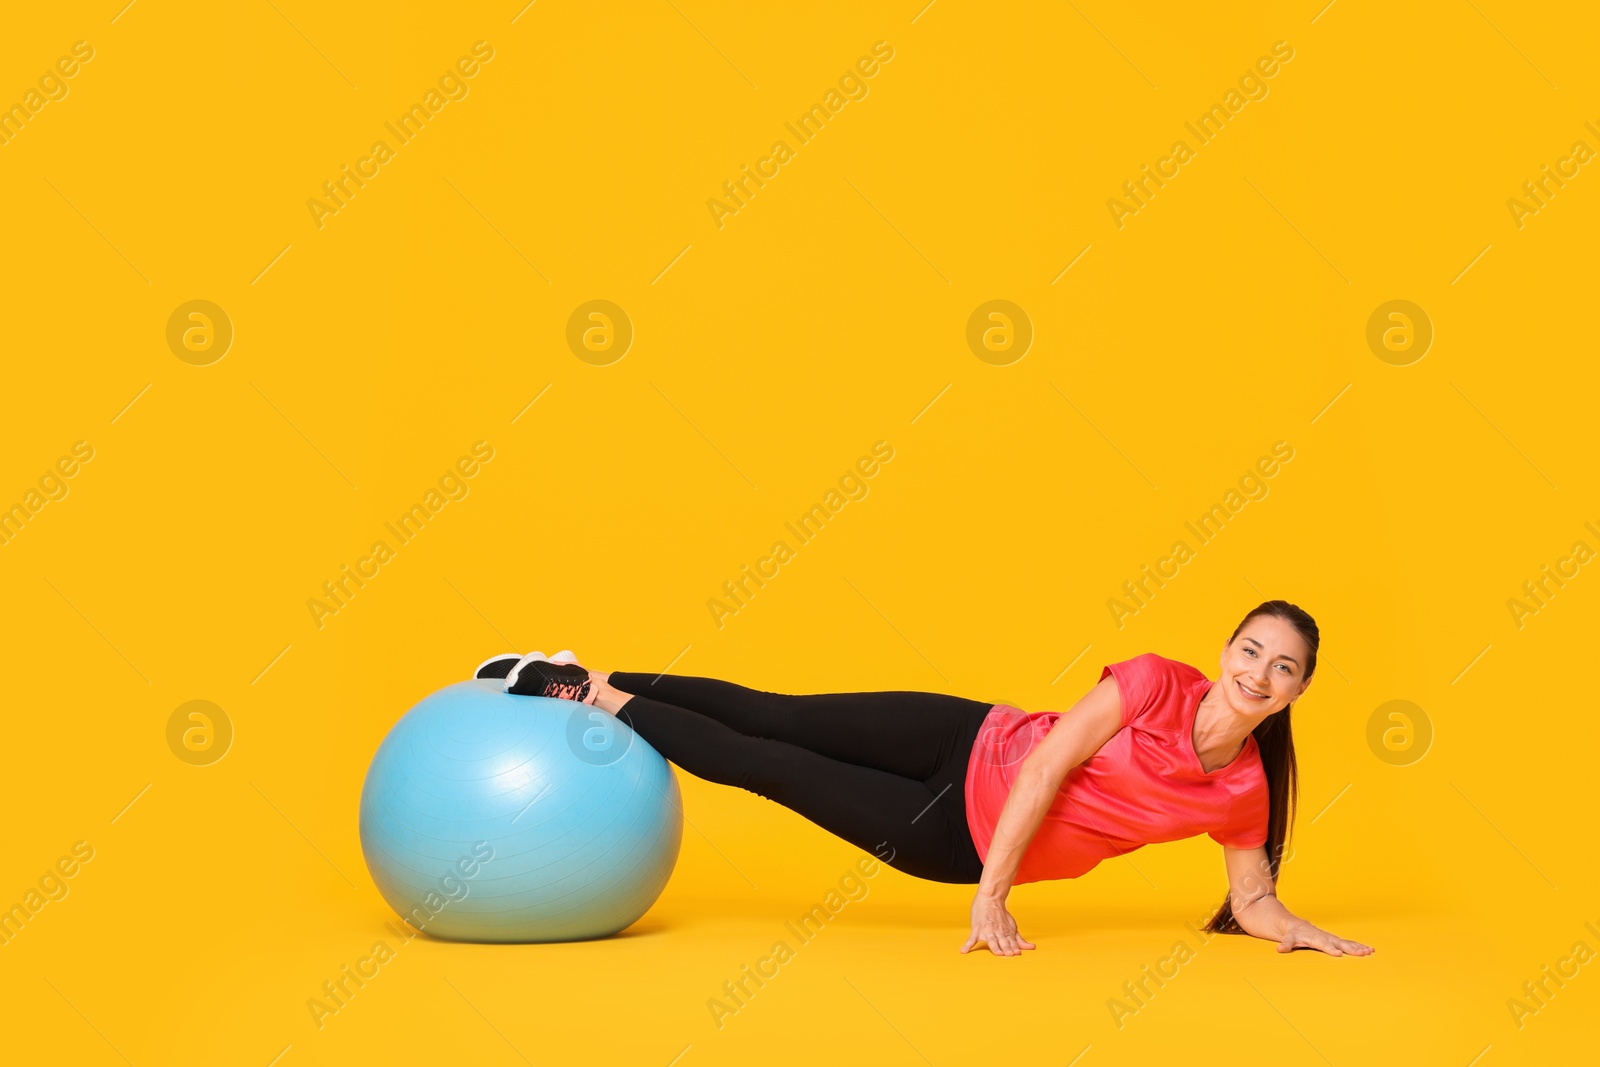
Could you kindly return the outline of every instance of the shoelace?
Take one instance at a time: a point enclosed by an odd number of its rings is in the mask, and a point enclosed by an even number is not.
[[[551,681],[547,683],[542,693],[545,696],[582,702],[586,696],[591,685],[587,680],[579,684]]]
[[[547,661],[534,661],[523,667],[524,672],[530,671],[543,682],[538,692],[540,696],[583,702],[592,687],[585,671],[573,665],[558,664]]]

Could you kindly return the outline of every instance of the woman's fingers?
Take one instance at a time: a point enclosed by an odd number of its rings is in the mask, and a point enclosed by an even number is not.
[[[1343,952],[1338,946],[1335,939],[1325,934],[1310,939],[1306,942],[1309,946],[1334,956],[1343,956]]]
[[[1020,938],[1005,934],[996,934],[989,937],[980,938],[989,948],[994,955],[1009,956],[1020,955],[1024,949],[1036,949],[1036,945]]]
[[[1319,928],[1308,926],[1296,926],[1285,933],[1277,947],[1280,952],[1289,952],[1298,947],[1308,947],[1317,949],[1333,956],[1370,954],[1374,950],[1369,946],[1333,935]]]
[[[1015,927],[1013,922],[1003,926],[983,925],[975,926],[971,934],[959,951],[966,954],[980,943],[986,946],[994,955],[1003,956],[1021,955],[1021,951],[1035,949],[1036,945],[1022,937]]]
[[[1008,932],[1005,936],[1004,940],[1007,955],[1020,955],[1023,950],[1030,950],[1038,947],[1033,943],[1028,941],[1017,932]]]
[[[1314,948],[1332,956],[1341,956],[1347,954],[1365,954],[1371,950],[1364,945],[1341,938],[1319,929],[1302,929],[1285,938],[1286,947],[1280,944],[1280,950],[1288,951],[1301,946]]]

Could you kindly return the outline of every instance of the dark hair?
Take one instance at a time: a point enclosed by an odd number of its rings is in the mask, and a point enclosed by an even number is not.
[[[1271,877],[1275,886],[1292,824],[1297,800],[1297,771],[1291,727],[1292,701],[1279,711],[1266,717],[1253,731],[1268,785],[1269,801],[1268,837],[1265,844]],[[1229,639],[1229,645],[1252,619],[1263,615],[1280,618],[1291,624],[1305,641],[1309,649],[1304,677],[1308,682],[1315,672],[1320,635],[1314,619],[1298,606],[1283,600],[1272,600],[1260,604],[1245,616]],[[1234,917],[1230,891],[1216,913],[1204,928],[1207,932],[1238,934],[1246,933]]]

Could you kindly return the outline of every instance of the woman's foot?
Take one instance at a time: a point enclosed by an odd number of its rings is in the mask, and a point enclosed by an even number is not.
[[[525,657],[519,653],[500,654],[485,661],[476,668],[473,675],[474,679],[505,679],[524,658],[545,659],[555,663],[576,663],[576,658],[572,650],[563,650],[548,657],[538,650]]]
[[[509,679],[505,687],[508,691],[521,693],[521,689],[513,689],[514,685],[523,684],[518,667],[525,662],[543,661],[556,666],[566,665],[577,666],[576,658],[572,650],[563,650],[548,657],[538,651],[523,655],[515,653],[497,655],[483,662],[475,669],[473,677],[477,679]],[[597,700],[608,688],[609,672],[586,670],[589,686],[588,692],[579,700],[598,706]],[[563,675],[570,681],[565,684],[576,684],[576,675]],[[617,697],[625,700],[627,696],[616,692]],[[530,675],[529,687],[534,684]],[[541,692],[532,695],[546,695]]]
[[[571,660],[559,661],[548,659],[536,652],[521,658],[506,676],[505,690],[509,693],[571,700],[592,705],[599,689],[591,681],[591,672]]]

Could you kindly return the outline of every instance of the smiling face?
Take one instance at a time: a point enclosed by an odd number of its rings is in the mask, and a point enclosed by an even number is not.
[[[1218,686],[1231,706],[1241,712],[1259,714],[1264,708],[1268,714],[1279,711],[1302,694],[1309,683],[1306,673],[1310,648],[1293,625],[1278,616],[1262,615],[1251,619],[1233,640],[1224,646],[1220,659],[1221,675]]]

